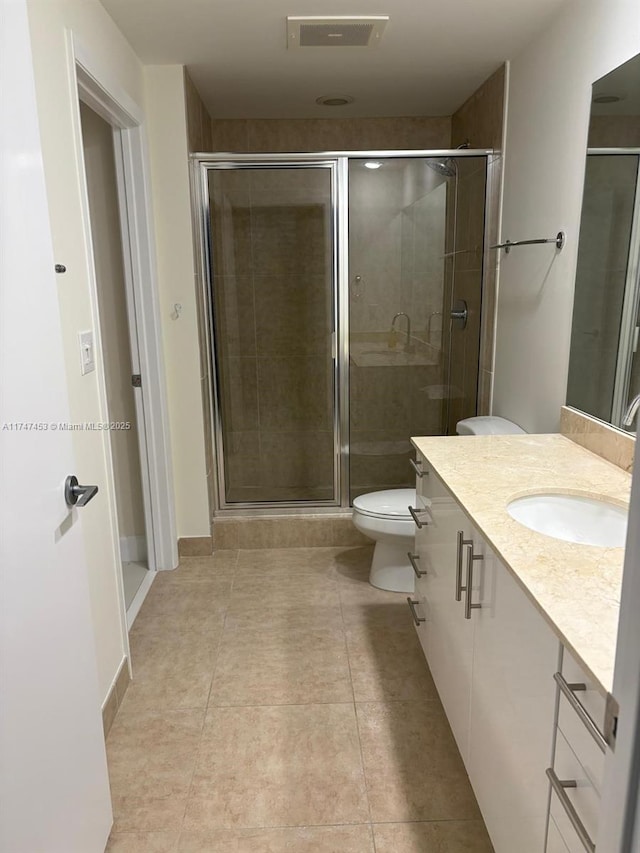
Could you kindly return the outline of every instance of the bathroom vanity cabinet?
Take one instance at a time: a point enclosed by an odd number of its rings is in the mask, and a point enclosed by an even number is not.
[[[628,499],[630,476],[560,434],[415,438],[418,517],[413,558],[417,576],[414,608],[417,630],[496,853],[594,853],[599,830],[604,763],[617,711],[608,694],[612,684],[623,548],[579,545],[536,532],[512,519],[507,509],[514,496],[554,491],[590,494],[618,501]]]
[[[417,611],[426,618],[417,629],[427,660],[464,762],[496,853],[540,853],[545,849],[549,788],[545,770],[550,766],[554,735],[556,690],[553,676],[558,667],[560,642],[506,567],[495,555],[442,482],[422,458],[424,475],[418,479],[418,492],[430,501],[430,509],[424,512],[425,525],[416,532],[416,564],[423,573],[416,583]],[[468,586],[469,568],[473,579]]]

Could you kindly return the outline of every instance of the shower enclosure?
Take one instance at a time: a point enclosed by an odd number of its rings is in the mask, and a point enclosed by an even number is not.
[[[368,491],[412,484],[410,435],[448,435],[460,418],[476,414],[483,272],[487,166],[487,151],[390,152],[307,155],[197,155],[194,159],[194,185],[201,226],[203,313],[211,364],[211,440],[215,471],[214,511],[348,507],[355,496]]]

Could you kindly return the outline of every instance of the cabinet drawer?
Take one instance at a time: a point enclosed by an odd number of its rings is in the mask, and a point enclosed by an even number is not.
[[[600,806],[600,798],[590,779],[561,732],[558,729],[554,765],[554,772],[561,781],[574,780],[577,787],[563,789],[568,798],[593,842],[597,836]],[[571,822],[568,814],[554,791],[551,800],[551,813],[564,840],[571,853],[584,853],[585,848]]]
[[[598,746],[586,727],[570,704],[561,692],[559,709],[558,726],[575,755],[579,761],[597,793],[600,796],[604,774],[605,755]],[[577,697],[580,702],[580,692]]]
[[[571,853],[564,840],[553,817],[550,817],[546,849],[546,853]]]
[[[597,688],[593,680],[575,659],[571,652],[564,648],[562,666],[562,675],[568,683],[582,683],[586,685],[586,690],[576,693],[576,697],[595,722],[601,733],[604,731],[606,701],[605,697]]]

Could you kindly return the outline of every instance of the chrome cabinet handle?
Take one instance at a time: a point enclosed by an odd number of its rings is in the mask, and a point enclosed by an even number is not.
[[[464,539],[464,534],[462,530],[457,531],[457,557],[456,580],[456,586],[455,597],[456,601],[461,601],[462,593],[467,588],[462,586],[462,573],[463,547],[467,545],[473,545],[473,540],[468,539]]]
[[[417,613],[414,606],[420,603],[417,601],[412,601],[411,597],[407,597],[407,602],[409,606],[415,625],[418,626],[422,623],[426,621],[426,617],[420,617]]]
[[[423,527],[428,525],[429,521],[421,521],[418,517],[417,512],[427,512],[426,508],[415,508],[409,505],[408,509],[417,527],[420,529]]]
[[[418,579],[426,575],[428,573],[425,571],[421,571],[416,564],[416,561],[420,559],[419,555],[408,552],[407,556],[416,576]]]
[[[421,462],[417,462],[413,459],[410,458],[409,461],[415,472],[418,477],[421,478],[426,474],[428,474],[428,471],[425,471],[420,467],[422,463]]]
[[[586,690],[586,685],[582,684],[569,684],[560,672],[555,672],[554,678],[560,690],[582,722],[602,752],[606,753],[606,739],[589,713],[575,695],[575,692]]]
[[[585,849],[589,853],[595,853],[596,848],[574,806],[567,795],[565,789],[570,788],[576,788],[577,784],[576,780],[560,780],[555,772],[552,768],[547,768],[546,774],[550,781],[553,790],[556,794],[579,838]]]
[[[465,592],[465,619],[471,619],[471,609],[481,609],[481,604],[471,604],[473,577],[473,565],[474,561],[480,561],[484,559],[484,555],[476,555],[473,551],[473,543],[468,547],[467,558],[467,573],[466,586],[463,588]]]

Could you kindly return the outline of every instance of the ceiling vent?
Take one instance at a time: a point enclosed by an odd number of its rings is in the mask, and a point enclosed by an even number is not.
[[[390,16],[340,16],[330,17],[308,16],[288,16],[287,21],[287,45],[290,50],[305,47],[373,47],[378,45]]]

